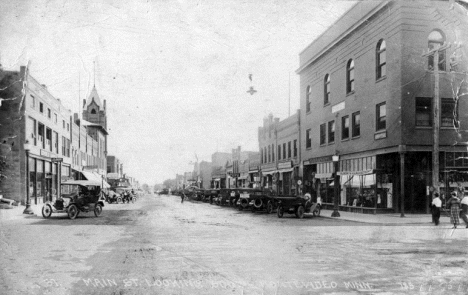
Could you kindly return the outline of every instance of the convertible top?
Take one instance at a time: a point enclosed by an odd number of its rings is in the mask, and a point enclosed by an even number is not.
[[[90,186],[97,186],[101,187],[102,185],[102,183],[96,181],[90,180],[67,180],[69,181],[62,182],[61,185],[73,185]]]

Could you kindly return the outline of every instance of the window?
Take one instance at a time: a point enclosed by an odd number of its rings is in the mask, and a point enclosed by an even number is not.
[[[271,162],[271,148],[272,147],[268,146],[268,162]]]
[[[56,125],[58,122],[58,118],[56,113],[54,113],[54,121]]]
[[[91,110],[91,114],[96,114],[96,110],[94,108]]]
[[[68,122],[67,124],[67,131],[71,130],[70,129],[70,126]]]
[[[49,107],[47,110],[48,118],[51,119],[51,111]]]
[[[328,121],[328,141],[329,143],[333,143],[335,139],[335,123],[334,121],[330,121],[329,123]]]
[[[356,112],[352,114],[352,135],[353,137],[357,137],[360,136],[360,112]]]
[[[39,123],[38,124],[38,130],[39,146],[43,148],[44,148],[45,138],[45,126],[43,124]]]
[[[52,146],[53,146],[52,137],[52,130],[50,128],[46,128],[46,148],[51,151],[53,151]]]
[[[307,113],[310,112],[311,108],[311,87],[309,86],[307,86],[306,93],[306,111]]]
[[[428,39],[428,47],[429,51],[437,49],[441,47],[445,42],[445,38],[441,31],[435,30],[429,34]],[[445,50],[440,50],[442,51],[438,51],[438,61],[439,65],[438,69],[441,71],[445,71],[446,69]],[[428,69],[433,71],[434,67],[434,55],[432,54],[428,56]]]
[[[342,125],[341,130],[342,128],[342,134],[341,139],[344,140],[349,138],[349,116],[343,116],[342,119]]]
[[[288,158],[291,158],[292,155],[291,142],[290,140],[288,143]]]
[[[442,98],[441,101],[441,127],[456,127],[458,124],[457,119],[458,115],[457,113],[455,101],[451,98]]]
[[[39,110],[42,114],[44,112],[43,105],[43,104],[41,101],[39,104]]]
[[[37,145],[37,129],[36,120],[30,117],[29,118],[31,133],[30,138],[31,136],[31,141],[35,144],[33,145]]]
[[[320,145],[324,145],[326,142],[326,124],[321,124],[320,127]]]
[[[377,131],[386,129],[386,102],[376,105],[376,129]]]
[[[59,152],[58,147],[59,149],[58,137],[59,139],[58,134],[58,133],[54,131],[54,141],[55,153],[57,153],[58,154]]]
[[[65,156],[66,154],[66,138],[62,136],[62,155]]]
[[[30,95],[31,99],[31,103],[30,107],[34,109],[35,109],[35,103],[36,101],[34,96]]]
[[[309,130],[306,130],[306,148],[311,148],[311,129],[307,129]]]
[[[324,79],[324,105],[328,104],[330,101],[330,76],[331,75],[327,74]]]
[[[416,126],[424,126],[422,127],[428,126],[426,127],[432,126],[432,99],[427,97],[417,97],[416,99],[415,114],[416,122]]]
[[[283,143],[283,159],[286,159],[287,156],[286,151],[287,153],[286,147],[286,143]]]
[[[385,40],[380,40],[377,45],[376,52],[376,78],[379,79],[386,76],[386,44]]]
[[[274,162],[275,161],[275,157],[274,144],[271,145],[272,153],[272,161]]]
[[[66,124],[64,119],[63,121],[63,129],[67,128],[66,127]]]
[[[298,152],[297,147],[297,140],[294,140],[293,148],[294,150],[294,157],[297,157],[297,150]]]
[[[264,162],[263,155],[263,150],[264,149],[260,148],[260,152],[261,164],[265,163]]]
[[[351,59],[350,59],[347,64],[346,86],[346,89],[347,93],[350,93],[354,91],[354,61]]]
[[[278,155],[278,160],[281,160],[281,145],[278,145],[277,149]]]
[[[267,149],[268,148],[264,147],[264,163],[267,163]]]

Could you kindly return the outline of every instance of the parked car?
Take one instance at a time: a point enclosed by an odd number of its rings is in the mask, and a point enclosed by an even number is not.
[[[297,218],[303,218],[305,213],[312,213],[313,217],[320,215],[321,208],[321,204],[312,202],[310,195],[308,194],[303,196],[283,197],[275,197],[277,204],[277,216],[282,219],[284,213],[295,214]]]
[[[61,195],[54,201],[47,201],[42,208],[42,214],[44,218],[49,218],[52,213],[67,213],[70,219],[74,219],[82,212],[86,213],[90,211],[93,211],[96,217],[100,215],[104,206],[103,196],[101,193],[101,184],[95,181],[83,180],[72,180],[61,183]]]
[[[253,208],[253,202],[256,197],[261,197],[264,195],[264,191],[260,188],[238,188],[239,196],[239,197],[236,202],[236,207],[240,210],[249,209]]]
[[[249,206],[252,212],[265,210],[268,214],[272,213],[275,208],[277,208],[277,202],[275,198],[275,192],[271,189],[264,189],[260,191],[262,192],[257,192],[252,195],[251,195],[250,199]]]
[[[231,205],[235,204],[236,196],[238,197],[239,196],[237,188],[221,188],[223,189],[219,189],[218,195],[213,199],[213,203],[214,202],[218,205],[223,206],[228,205],[233,206]]]
[[[208,203],[213,204],[214,201],[218,196],[220,189],[206,189],[204,193],[204,197],[203,201],[206,202],[210,202]]]

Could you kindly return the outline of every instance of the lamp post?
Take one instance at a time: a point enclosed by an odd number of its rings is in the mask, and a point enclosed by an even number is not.
[[[334,206],[333,211],[331,217],[340,217],[339,210],[338,212],[339,206],[339,205],[338,201],[340,193],[339,178],[338,171],[339,173],[339,155],[336,154],[332,156],[332,160],[334,164],[334,173],[335,171],[334,178]]]
[[[29,159],[29,155],[30,147],[28,142],[24,143],[24,149],[26,156],[26,207],[24,211],[23,210],[23,214],[34,214],[34,212],[31,207],[30,192],[30,178],[29,173],[30,175]]]

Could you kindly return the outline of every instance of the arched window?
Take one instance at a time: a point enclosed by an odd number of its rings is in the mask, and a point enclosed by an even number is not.
[[[346,79],[347,77],[346,84],[346,89],[347,93],[355,92],[354,91],[354,83],[354,63],[353,59],[350,59],[347,64],[347,74]]]
[[[445,42],[445,37],[443,33],[438,30],[434,30],[429,34],[428,39],[428,47],[429,51],[434,50],[436,50],[442,46]],[[446,49],[438,51],[439,62],[438,60],[438,68],[441,72],[446,70],[445,50]],[[429,56],[428,54],[428,69],[433,71],[434,67],[434,54],[430,54]]]
[[[330,96],[330,75],[328,74],[326,74],[324,80],[324,105],[328,104],[330,101],[329,102]]]
[[[309,86],[307,86],[306,91],[306,111],[307,113],[310,112],[311,108],[311,87]]]
[[[91,110],[91,114],[96,114],[96,110],[94,108]]]
[[[381,39],[378,43],[376,49],[376,78],[379,79],[386,76],[386,44],[385,40]]]

